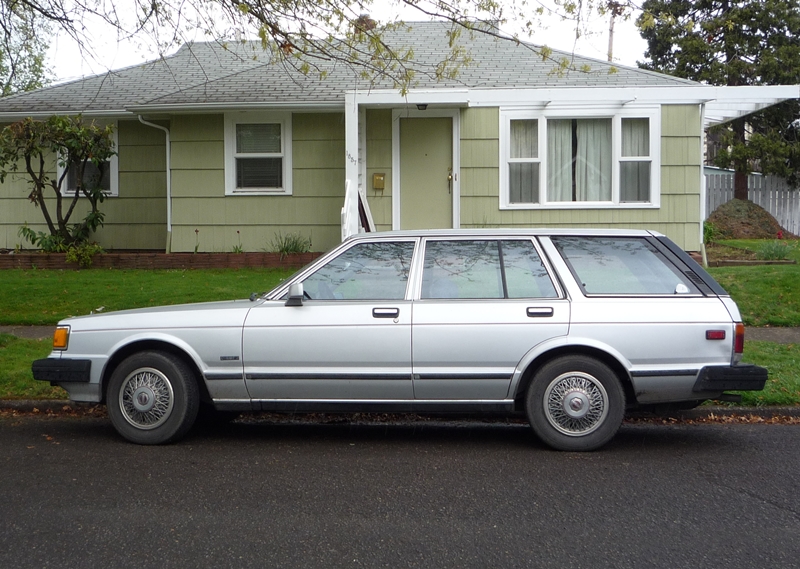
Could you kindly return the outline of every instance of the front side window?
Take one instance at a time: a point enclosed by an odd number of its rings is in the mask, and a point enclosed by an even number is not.
[[[658,251],[656,247],[643,238],[553,237],[553,242],[569,266],[585,294],[664,295],[701,294],[695,285]]]
[[[551,298],[558,295],[531,240],[489,240],[459,241],[443,240],[426,242],[421,298],[426,299],[491,299],[514,298]]]
[[[379,242],[358,244],[348,249],[324,265],[303,281],[304,292],[308,300],[404,300],[414,246],[414,242]]]
[[[656,125],[657,111],[650,110],[639,116],[624,115],[573,117],[514,110],[501,112],[501,208],[572,207],[592,207],[658,205],[657,182],[654,178],[658,172],[654,165],[658,142]]]
[[[226,176],[226,194],[247,193],[276,193],[287,194],[291,193],[291,126],[290,115],[268,113],[232,113],[225,116]]]

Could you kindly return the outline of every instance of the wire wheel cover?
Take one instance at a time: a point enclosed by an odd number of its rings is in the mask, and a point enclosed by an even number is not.
[[[569,436],[584,436],[594,431],[602,425],[607,415],[609,398],[604,387],[594,376],[581,372],[568,372],[557,377],[549,384],[545,392],[543,402],[545,415],[549,423],[559,432]]]
[[[148,430],[156,428],[164,423],[169,417],[174,407],[174,395],[171,383],[163,373],[153,368],[140,368],[128,375],[122,385],[119,396],[119,407],[125,420],[137,429]]]

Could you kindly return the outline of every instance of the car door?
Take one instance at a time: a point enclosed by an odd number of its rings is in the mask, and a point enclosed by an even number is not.
[[[411,303],[406,298],[407,283],[415,241],[358,242],[323,265],[304,280],[305,299],[300,306],[287,306],[285,301],[268,301],[250,311],[243,332],[243,353],[246,384],[251,397],[256,400],[409,400],[413,398],[411,375]]]
[[[501,400],[507,398],[511,380],[518,362],[537,344],[568,333],[570,303],[560,294],[543,263],[532,239],[426,239],[419,299],[414,302],[412,337],[415,400]]]

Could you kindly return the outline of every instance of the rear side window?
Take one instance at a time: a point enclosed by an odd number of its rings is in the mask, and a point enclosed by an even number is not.
[[[679,294],[700,294],[699,290],[651,244],[644,238],[582,237],[553,237],[552,240],[586,294],[666,295]]]
[[[431,240],[426,243],[421,298],[474,299],[530,298],[552,298],[557,296],[555,288],[531,240]]]

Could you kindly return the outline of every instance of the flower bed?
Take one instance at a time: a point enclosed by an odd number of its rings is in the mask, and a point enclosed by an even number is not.
[[[314,252],[282,256],[277,253],[254,252],[242,253],[179,253],[147,252],[112,252],[95,255],[91,268],[142,269],[180,269],[257,267],[274,268],[301,268],[323,254]],[[80,268],[77,264],[67,263],[63,253],[35,253],[12,253],[0,255],[0,269],[71,269],[76,270]]]

